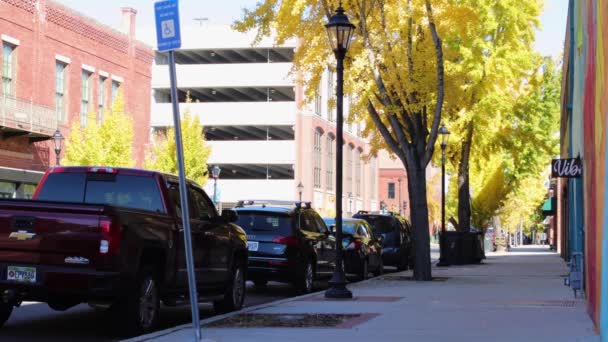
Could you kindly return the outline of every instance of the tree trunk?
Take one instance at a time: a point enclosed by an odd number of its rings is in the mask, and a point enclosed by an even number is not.
[[[415,263],[413,275],[415,280],[424,281],[428,281],[432,280],[430,256],[430,246],[428,209],[426,199],[426,177],[425,166],[416,165],[420,163],[411,163],[407,173],[408,181],[409,199],[411,206],[411,218],[413,230],[413,240],[412,245],[414,249]]]
[[[467,232],[470,230],[471,218],[471,205],[470,198],[469,175],[469,162],[473,131],[473,121],[469,121],[467,124],[466,129],[465,139],[462,144],[461,157],[458,172],[458,230],[462,232]]]

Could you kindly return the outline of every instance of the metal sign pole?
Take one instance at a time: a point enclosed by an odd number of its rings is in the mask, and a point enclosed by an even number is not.
[[[198,300],[194,267],[192,247],[187,191],[185,171],[183,155],[183,149],[181,131],[180,112],[179,112],[177,88],[175,65],[174,54],[174,50],[168,50],[171,91],[171,95],[175,132],[175,140],[176,144],[179,181],[183,228],[185,247],[189,289],[193,328],[195,332],[196,341],[200,340],[202,335],[201,331],[198,307]]]
[[[201,331],[198,307],[198,299],[194,269],[194,261],[193,257],[186,181],[181,130],[180,115],[178,103],[177,84],[175,66],[175,59],[173,50],[181,47],[181,39],[178,0],[164,0],[154,3],[158,52],[168,51],[170,79],[170,86],[174,123],[179,179],[179,188],[181,202],[182,222],[187,269],[193,328],[195,333],[195,341],[200,341],[202,336]]]

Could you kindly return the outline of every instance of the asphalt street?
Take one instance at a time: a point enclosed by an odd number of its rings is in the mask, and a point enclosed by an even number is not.
[[[48,341],[115,341],[121,338],[111,330],[112,321],[105,312],[89,307],[86,303],[79,305],[62,312],[53,310],[43,303],[30,302],[24,303],[20,308],[16,308],[8,322],[0,330],[0,341],[17,341],[21,342]],[[265,288],[257,289],[249,282],[245,306],[251,306],[286,298],[294,295],[290,285],[270,282]],[[161,307],[161,323],[158,331],[191,322],[190,306],[185,305],[176,307]],[[202,304],[199,306],[201,319],[207,318],[215,314],[210,304]],[[322,281],[317,286],[327,286]]]

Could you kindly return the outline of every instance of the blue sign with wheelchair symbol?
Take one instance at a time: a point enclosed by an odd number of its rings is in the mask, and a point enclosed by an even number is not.
[[[158,51],[167,51],[181,48],[181,40],[179,19],[178,0],[163,0],[155,3],[155,16],[157,36],[157,45]]]

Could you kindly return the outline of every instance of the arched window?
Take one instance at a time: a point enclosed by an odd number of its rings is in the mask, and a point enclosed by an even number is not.
[[[361,159],[362,151],[361,147],[356,150],[355,159],[355,184],[356,190],[355,188],[355,193],[357,197],[361,197],[362,191],[362,161]]]
[[[322,136],[323,132],[320,128],[315,129],[314,140],[313,160],[314,164],[314,188],[321,188],[321,156],[322,146],[321,148],[322,140]]]
[[[327,134],[326,139],[326,154],[327,158],[326,163],[326,188],[331,191],[334,190],[334,171],[335,167],[334,158],[334,151],[335,137],[331,134]]]
[[[353,181],[353,162],[355,149],[353,144],[349,144],[348,149],[346,155],[346,184],[345,189],[346,195],[349,195],[349,192],[352,196],[353,189],[352,185]]]

